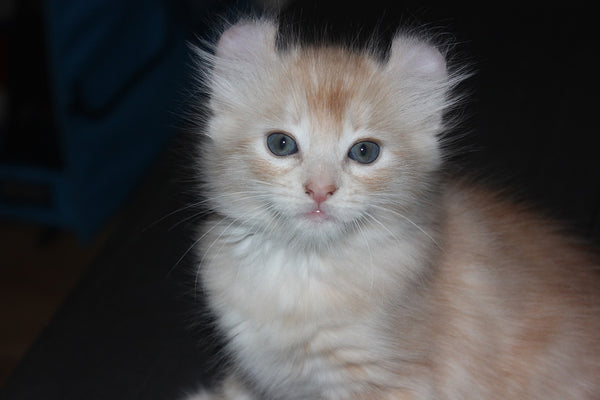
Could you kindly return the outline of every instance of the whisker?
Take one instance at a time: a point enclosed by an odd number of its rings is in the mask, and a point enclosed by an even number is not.
[[[421,227],[420,226],[405,215],[395,210],[373,204],[370,206],[393,214],[403,219],[412,225],[422,233],[438,247],[439,247],[439,245],[434,238]]]
[[[211,214],[212,210],[204,210],[193,214],[180,220],[171,226],[169,227],[168,232],[172,231],[180,225],[198,217],[203,217],[207,215]]]
[[[145,232],[164,220],[178,213],[182,212],[191,208],[197,206],[203,202],[196,202],[198,203],[193,203],[180,208],[170,212],[163,216],[157,219],[144,228],[143,227],[142,232]]]
[[[391,237],[399,244],[403,243],[402,242],[398,236],[394,233],[383,223],[377,218],[369,212],[365,212],[364,215],[376,223],[388,232]]]
[[[154,221],[147,226],[141,231],[146,231],[164,220],[176,214],[187,210],[194,207],[198,207],[208,203],[215,200],[228,196],[232,196],[232,194],[221,194],[221,195],[210,197],[212,198],[205,198],[199,201],[188,204],[175,210],[170,212]],[[175,227],[172,227],[168,230],[171,230]]]
[[[236,192],[235,194],[252,194],[252,196],[241,196],[243,197],[236,196],[231,199],[232,202],[239,201],[245,201],[256,198],[267,197],[268,195],[261,193],[255,193],[252,191],[247,191],[243,192]],[[169,228],[169,232],[174,229],[181,224],[194,218],[212,213],[212,209],[207,209],[209,210],[204,210],[187,217],[179,221]],[[209,199],[205,199],[204,201],[196,203],[197,205],[218,199],[226,198],[226,195],[221,195]],[[228,194],[230,196],[234,196],[234,194]]]
[[[374,273],[373,254],[367,238],[360,223],[362,221],[358,219],[357,219],[353,221],[355,225],[356,229],[356,230],[361,236],[364,242],[366,247],[369,254],[370,264],[369,262],[370,268],[370,288],[371,292],[372,292],[374,285]]]
[[[214,245],[230,228],[239,218],[230,221],[230,223],[225,227],[223,232],[218,235],[204,252],[200,261],[198,264],[198,268],[196,272],[195,287],[195,293],[198,293],[198,289],[200,280],[200,268],[204,263],[205,259],[208,254],[210,250]],[[216,224],[195,242],[194,246],[199,242],[211,231],[218,226],[220,222],[227,221],[223,219]]]
[[[178,259],[175,263],[170,269],[167,274],[168,277],[172,272],[182,261],[188,255],[191,250],[195,247],[211,232],[216,228],[223,225],[222,222],[228,221],[225,219],[221,219],[211,227],[204,232],[199,238],[194,241]],[[238,221],[239,221],[240,217],[232,220],[229,224],[224,230],[213,242],[205,252],[200,261],[199,266],[203,263],[208,251],[222,236],[226,234],[230,227]],[[198,277],[196,277],[196,288],[197,290]],[[258,207],[252,211],[254,212],[260,208]],[[183,221],[178,222],[182,223]]]
[[[220,224],[218,223],[214,225],[209,229],[204,232],[199,238],[194,241],[178,259],[170,269],[167,274],[168,277],[172,272],[181,262],[194,247],[205,237],[214,229]]]

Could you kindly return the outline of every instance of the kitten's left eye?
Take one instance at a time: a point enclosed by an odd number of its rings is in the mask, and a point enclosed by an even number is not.
[[[280,132],[276,132],[271,134],[267,138],[267,145],[270,151],[274,154],[278,156],[287,156],[298,152],[297,144],[296,144],[295,140],[288,135]]]
[[[375,161],[379,155],[380,149],[379,145],[373,142],[369,141],[362,141],[353,145],[350,149],[348,155],[349,158],[363,164],[369,164]]]

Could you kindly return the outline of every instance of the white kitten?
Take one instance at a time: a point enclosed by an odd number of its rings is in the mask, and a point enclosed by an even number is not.
[[[415,36],[396,36],[388,62],[383,63],[368,53],[335,47],[292,47],[285,51],[275,50],[276,24],[266,20],[244,20],[222,33],[214,55],[200,54],[212,67],[203,78],[211,93],[206,135],[199,154],[205,194],[214,213],[201,232],[200,273],[210,306],[227,341],[234,366],[222,386],[195,399],[600,399],[600,302],[596,261],[552,230],[545,221],[480,189],[440,178],[441,155],[438,135],[444,131],[442,115],[453,102],[449,92],[463,77],[448,73],[444,57],[435,47]]]

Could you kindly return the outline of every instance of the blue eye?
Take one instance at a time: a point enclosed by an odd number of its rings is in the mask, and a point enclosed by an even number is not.
[[[375,161],[379,155],[380,149],[379,145],[373,142],[369,141],[360,141],[353,145],[350,149],[348,153],[349,158],[363,164],[369,164]]]
[[[287,156],[298,152],[297,143],[288,135],[280,132],[276,132],[271,134],[267,138],[267,145],[269,149],[274,155],[279,156]]]

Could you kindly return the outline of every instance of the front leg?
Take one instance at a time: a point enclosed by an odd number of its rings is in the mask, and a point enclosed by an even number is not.
[[[240,380],[235,376],[230,374],[218,387],[213,390],[208,391],[203,389],[202,391],[186,398],[185,400],[256,400],[256,399]]]

